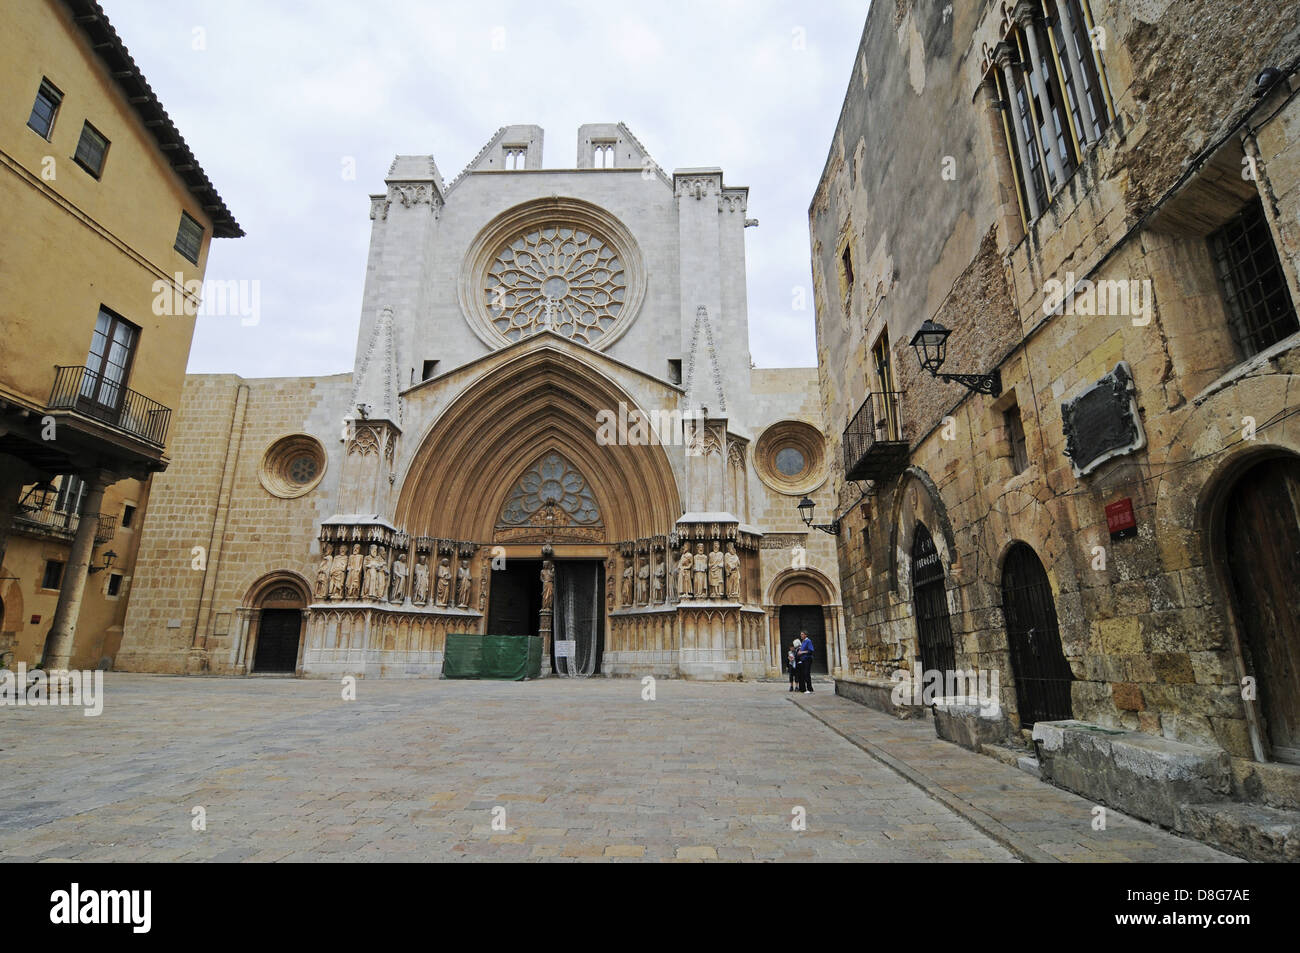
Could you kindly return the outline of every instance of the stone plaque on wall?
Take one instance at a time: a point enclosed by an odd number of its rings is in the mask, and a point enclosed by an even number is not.
[[[1133,452],[1145,446],[1145,437],[1138,410],[1130,367],[1126,362],[1120,361],[1114,370],[1070,401],[1062,404],[1063,431],[1066,441],[1065,454],[1071,458],[1074,475],[1081,478],[1111,458]]]

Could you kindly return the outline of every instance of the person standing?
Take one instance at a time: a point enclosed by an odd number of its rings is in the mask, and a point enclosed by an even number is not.
[[[800,685],[803,693],[809,694],[813,693],[811,678],[811,668],[814,652],[814,645],[806,631],[801,631],[800,636],[801,640],[796,654],[799,667]]]
[[[797,659],[797,651],[801,642],[797,639],[792,641],[791,645],[787,653],[787,661],[789,676],[789,692],[795,692],[797,680],[802,689],[802,684],[798,676]]]

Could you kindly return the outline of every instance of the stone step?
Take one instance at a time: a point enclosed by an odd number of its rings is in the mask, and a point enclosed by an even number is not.
[[[1181,804],[1177,829],[1187,836],[1250,860],[1266,862],[1300,862],[1300,811],[1287,810],[1256,804],[1228,803]]]
[[[1244,800],[1286,810],[1300,810],[1300,765],[1277,763],[1261,763],[1246,759],[1232,758],[1234,796]]]
[[[986,744],[982,745],[981,752],[1008,766],[1017,768],[1037,778],[1041,777],[1040,767],[1037,758],[1031,753],[1022,748],[999,744]]]

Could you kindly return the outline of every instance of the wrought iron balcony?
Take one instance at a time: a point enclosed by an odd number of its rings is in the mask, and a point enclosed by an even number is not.
[[[33,508],[24,506],[19,508],[14,516],[13,530],[33,535],[50,536],[70,540],[75,536],[81,517],[74,513],[64,512],[56,509],[51,505]],[[94,517],[98,520],[95,536],[95,544],[101,544],[108,542],[115,536],[117,527],[117,517],[109,514],[98,514]]]
[[[901,394],[894,392],[876,392],[869,395],[851,420],[843,436],[844,463],[846,478],[850,480],[887,480],[903,470],[909,455],[909,444],[902,438],[901,419],[899,408]]]
[[[164,446],[170,422],[171,409],[126,387],[120,382],[84,366],[56,367],[56,377],[49,401],[49,409],[71,411],[91,418],[159,447]]]

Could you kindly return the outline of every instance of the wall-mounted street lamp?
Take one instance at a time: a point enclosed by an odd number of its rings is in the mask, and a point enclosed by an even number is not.
[[[1000,371],[996,370],[989,374],[940,374],[939,371],[946,359],[946,342],[952,331],[937,323],[927,319],[910,342],[916,353],[921,366],[933,376],[946,382],[956,382],[977,393],[982,393],[995,397],[999,396],[1002,390]]]
[[[92,565],[88,569],[88,573],[92,575],[105,569],[110,569],[118,556],[114,551],[109,550],[102,555],[103,565],[98,567]]]
[[[816,529],[833,536],[838,536],[840,531],[840,522],[838,518],[829,524],[814,524],[813,521],[816,504],[806,495],[797,505],[802,520],[808,528]]]
[[[817,524],[813,523],[816,504],[806,496],[796,505],[802,520],[807,527],[821,531],[829,535],[836,536],[840,534],[841,521],[842,517],[837,516],[828,524]],[[849,511],[867,496],[867,487],[860,483],[855,483],[860,493],[859,499],[849,506],[845,512]]]

